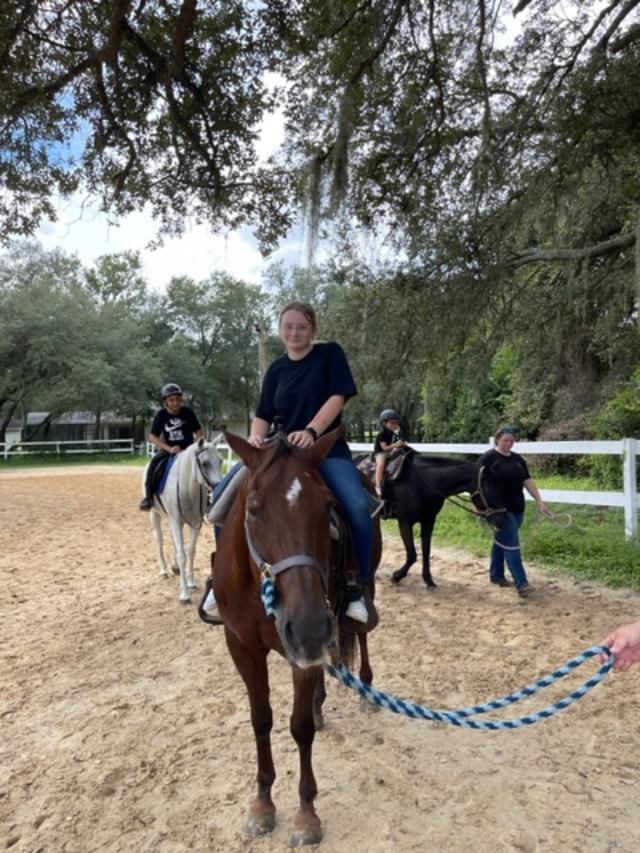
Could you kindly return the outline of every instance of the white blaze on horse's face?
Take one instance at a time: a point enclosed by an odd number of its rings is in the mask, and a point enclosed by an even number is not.
[[[295,477],[288,490],[286,496],[286,498],[290,505],[294,506],[296,502],[302,489],[302,485],[297,477]]]

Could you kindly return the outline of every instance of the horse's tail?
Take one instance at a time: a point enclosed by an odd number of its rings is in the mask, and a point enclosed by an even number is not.
[[[338,654],[339,660],[347,669],[352,670],[355,662],[356,654],[356,642],[357,636],[355,633],[346,631],[339,621],[338,642]]]

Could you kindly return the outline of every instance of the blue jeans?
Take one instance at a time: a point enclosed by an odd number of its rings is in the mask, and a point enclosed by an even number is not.
[[[372,548],[373,528],[370,496],[363,486],[358,472],[352,461],[343,458],[329,457],[321,463],[319,470],[326,483],[344,509],[350,526],[361,582],[366,584],[369,580]]]
[[[490,578],[491,582],[497,582],[504,578],[505,572],[505,560],[512,576],[516,587],[519,590],[527,586],[528,582],[519,547],[519,529],[523,521],[524,513],[516,514],[507,511],[507,527],[495,533],[495,541],[492,547],[490,565]],[[506,550],[496,543],[500,543],[510,549],[515,548],[518,550]]]

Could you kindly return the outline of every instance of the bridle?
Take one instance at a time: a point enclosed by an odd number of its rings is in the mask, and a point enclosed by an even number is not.
[[[506,507],[496,508],[491,507],[486,497],[482,487],[482,476],[486,466],[481,466],[478,471],[475,491],[470,492],[470,498],[472,503],[474,497],[478,496],[483,504],[483,509],[476,508],[475,510],[469,509],[465,502],[461,500],[456,500],[453,496],[444,494],[441,490],[438,489],[423,471],[420,473],[423,478],[436,493],[447,501],[478,518],[488,521],[491,516],[499,513],[506,512]]]
[[[281,559],[274,563],[270,563],[261,556],[256,546],[250,531],[247,514],[245,514],[244,524],[245,536],[250,555],[261,574],[263,578],[273,578],[292,567],[309,566],[317,570],[320,576],[325,594],[327,594],[327,571],[316,558],[306,554],[298,554]]]
[[[482,478],[485,470],[485,466],[481,466],[479,469],[475,491],[471,495],[471,501],[476,496],[480,498],[484,508],[478,510],[477,514],[487,521],[493,515],[506,512],[506,507],[494,508],[489,505],[482,486]]]

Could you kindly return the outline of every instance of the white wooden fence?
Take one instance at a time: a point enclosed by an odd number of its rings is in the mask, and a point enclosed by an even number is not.
[[[640,496],[637,491],[636,474],[636,458],[639,452],[639,443],[637,439],[627,438],[621,440],[601,441],[571,441],[519,442],[515,443],[513,449],[525,457],[533,455],[612,455],[621,457],[623,468],[623,492],[566,490],[554,489],[540,489],[544,502],[619,507],[624,507],[625,535],[627,539],[636,538],[638,534],[638,508],[640,504]],[[491,437],[486,444],[476,443],[433,443],[425,444],[411,443],[412,447],[424,454],[481,454],[494,445],[494,441]],[[350,447],[353,452],[364,452],[372,450],[373,445],[366,443],[350,443]],[[527,499],[531,500],[530,496],[526,494]]]
[[[26,442],[0,443],[0,452],[5,460],[15,456],[42,455],[61,455],[65,453],[81,454],[104,453],[129,453],[134,456],[135,446],[133,439],[123,439],[81,440]]]
[[[621,457],[623,469],[623,492],[540,489],[545,502],[620,507],[624,508],[625,536],[629,539],[638,537],[638,509],[640,502],[636,479],[636,459],[639,453],[640,442],[632,437],[620,440],[602,441],[573,441],[519,442],[514,445],[514,450],[524,456],[541,455],[608,455]],[[34,442],[19,444],[0,444],[0,453],[6,459],[17,455],[40,454],[58,454],[71,451],[75,453],[136,453],[136,446],[132,439],[109,439],[111,440]],[[482,454],[495,443],[491,437],[486,443],[412,443],[412,447],[422,454]],[[349,448],[355,453],[372,451],[373,444],[352,442]],[[232,460],[232,451],[225,443],[218,443],[219,450],[226,453],[228,465]],[[152,445],[147,444],[147,453],[153,452]]]
[[[627,539],[638,538],[638,509],[640,502],[636,481],[636,458],[640,452],[640,442],[635,439],[605,441],[573,441],[517,442],[513,449],[525,457],[533,455],[611,455],[621,457],[623,468],[623,492],[587,491],[556,489],[540,489],[544,502],[619,507],[624,507],[625,535]],[[412,448],[423,454],[474,454],[479,456],[495,444],[492,436],[486,443],[411,443]],[[372,443],[349,442],[352,453],[372,452]],[[227,454],[227,465],[231,465],[232,451],[225,443],[218,443],[218,449]],[[526,500],[531,500],[530,496],[525,492]]]

